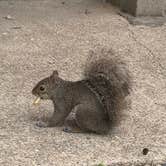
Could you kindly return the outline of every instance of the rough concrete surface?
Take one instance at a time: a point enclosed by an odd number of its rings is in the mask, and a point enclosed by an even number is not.
[[[165,13],[166,9],[166,4],[165,0],[138,0],[137,3],[137,11],[136,15],[147,16],[147,15],[150,16],[148,15],[155,16],[161,16]]]
[[[28,0],[8,0],[1,0],[0,3],[0,165],[5,166],[29,166],[33,165],[52,166],[88,166],[101,163],[105,164],[124,165],[147,163],[160,163],[166,161],[166,53],[166,25],[154,28],[143,26],[132,26],[109,5],[102,4],[99,0]],[[94,50],[104,48],[113,49],[116,54],[122,57],[127,64],[132,74],[133,80],[133,90],[130,97],[131,101],[131,106],[125,110],[120,122],[118,126],[114,128],[110,135],[104,136],[100,136],[93,134],[68,134],[61,131],[61,128],[50,128],[42,129],[35,126],[35,121],[45,116],[50,116],[53,109],[50,102],[44,101],[37,107],[32,106],[32,102],[34,98],[31,94],[31,90],[35,83],[44,77],[49,75],[53,69],[58,69],[62,77],[69,80],[77,80],[81,78],[81,72],[87,57],[90,50]],[[149,152],[146,156],[142,154],[142,148],[149,148]]]

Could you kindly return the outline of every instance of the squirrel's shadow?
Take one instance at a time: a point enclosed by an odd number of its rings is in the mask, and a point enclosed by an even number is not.
[[[50,113],[48,113],[48,111],[43,112],[43,114],[41,114],[42,111],[39,112],[30,114],[28,118],[31,122],[35,122],[34,123],[39,121],[48,122],[52,116],[52,114]],[[63,124],[64,125],[65,125],[71,122],[75,117],[75,112],[71,112],[66,119]]]
[[[48,120],[52,117],[51,116],[48,112],[49,111],[44,111],[40,110],[40,112],[34,112],[30,114],[29,115],[28,119],[33,122],[41,121],[45,122],[50,121]]]

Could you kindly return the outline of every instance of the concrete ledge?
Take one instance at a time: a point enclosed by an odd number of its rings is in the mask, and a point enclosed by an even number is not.
[[[121,10],[128,13],[133,15],[136,16],[165,16],[166,14],[166,1],[164,0],[111,0],[111,2],[112,4],[120,6]]]
[[[112,4],[116,6],[120,6],[120,0],[110,0]]]
[[[130,23],[134,25],[144,25],[153,27],[162,26],[166,21],[166,17],[158,16],[160,17],[155,16],[157,17],[147,16],[139,16],[135,17],[131,15],[126,13],[120,12],[119,15],[120,15],[128,20],[129,22]]]
[[[166,9],[165,2],[165,0],[137,0],[137,4],[136,15],[141,16],[145,16],[149,15],[154,16],[162,16],[164,13]]]
[[[122,11],[129,13],[133,15],[136,15],[137,9],[137,0],[120,0],[120,7]]]

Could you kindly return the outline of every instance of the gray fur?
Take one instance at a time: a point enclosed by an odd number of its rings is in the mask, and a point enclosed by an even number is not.
[[[60,78],[57,71],[54,71],[52,75],[42,80],[33,88],[32,93],[37,96],[39,96],[43,99],[52,99],[54,106],[54,111],[53,115],[50,120],[46,123],[38,123],[37,125],[40,127],[50,127],[59,126],[63,124],[65,120],[68,116],[71,111],[76,110],[76,115],[73,123],[77,126],[67,126],[64,131],[69,132],[94,132],[100,134],[104,134],[108,133],[115,116],[115,112],[117,111],[119,105],[125,98],[125,96],[129,94],[129,85],[130,83],[128,74],[126,69],[118,64],[114,61],[110,60],[100,59],[89,64],[89,66],[85,72],[85,77],[83,80],[75,82],[66,81]],[[44,89],[40,87],[44,87]]]
[[[125,97],[130,94],[131,84],[131,80],[129,74],[129,72],[126,67],[125,64],[119,61],[111,59],[112,60],[104,59],[99,59],[99,60],[91,62],[85,71],[85,76],[88,81],[94,87],[90,86],[89,86],[99,99],[100,101],[104,106],[109,115],[110,120],[114,120],[113,119],[117,112],[120,107],[125,101]]]

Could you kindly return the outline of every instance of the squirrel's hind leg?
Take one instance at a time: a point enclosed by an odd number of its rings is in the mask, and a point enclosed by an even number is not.
[[[87,132],[78,127],[77,122],[76,124],[76,119],[74,118],[75,119],[67,120],[64,128],[63,129],[64,132],[71,133],[82,133]]]
[[[69,120],[67,121],[67,125],[68,126],[64,127],[63,131],[70,133],[78,133],[93,132],[99,134],[107,134],[109,131],[110,127],[110,123],[107,115],[101,110],[96,109],[92,107],[89,108],[89,107],[84,104],[79,104],[81,105],[77,105],[74,109],[76,109],[76,114],[74,119],[73,120]]]
[[[76,122],[80,129],[81,128],[83,131],[94,132],[98,134],[107,134],[109,132],[110,126],[110,122],[108,117],[109,116],[105,114],[103,110],[100,110],[100,108],[93,108],[93,106],[88,106],[84,104],[81,104],[77,106],[76,117]]]

